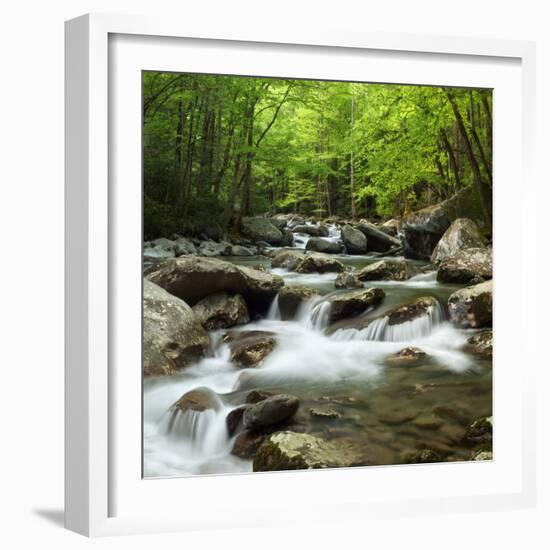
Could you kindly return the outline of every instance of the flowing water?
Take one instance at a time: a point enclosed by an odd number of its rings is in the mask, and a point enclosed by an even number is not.
[[[468,459],[471,451],[461,445],[466,420],[492,414],[492,370],[490,361],[478,359],[461,350],[473,332],[456,329],[447,322],[445,306],[448,296],[459,287],[437,283],[434,272],[418,275],[405,282],[376,282],[371,284],[385,289],[386,298],[379,307],[361,314],[365,319],[376,319],[363,329],[343,326],[335,331],[327,331],[330,307],[325,298],[334,292],[335,274],[297,274],[278,269],[271,270],[269,257],[230,258],[241,265],[261,265],[283,277],[287,283],[299,283],[317,290],[322,295],[302,304],[293,320],[282,321],[276,298],[266,317],[235,329],[271,331],[277,335],[277,347],[256,369],[243,369],[231,364],[229,347],[221,338],[223,331],[211,333],[216,352],[176,376],[144,380],[144,473],[145,477],[240,472],[251,472],[253,463],[230,454],[235,437],[228,436],[225,420],[228,412],[245,401],[247,393],[255,388],[296,395],[300,400],[299,416],[311,434],[325,438],[352,441],[361,446],[370,464],[393,464],[402,462],[403,452],[413,449],[431,449],[457,460]],[[435,296],[442,305],[415,320],[390,327],[384,314],[390,309],[420,296]],[[171,407],[186,391],[205,387],[215,393],[216,408],[203,412],[174,412]],[[413,364],[392,363],[387,358],[410,345],[422,349],[427,355]],[[341,255],[337,258],[357,269],[380,258]],[[333,413],[337,418],[321,419],[310,414],[312,408]],[[448,411],[442,418],[433,414],[435,406]]]

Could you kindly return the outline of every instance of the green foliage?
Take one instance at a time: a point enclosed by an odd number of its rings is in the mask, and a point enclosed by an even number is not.
[[[491,186],[491,91],[455,89],[451,92],[466,126],[466,136],[461,134],[446,90],[438,87],[328,82],[186,74],[145,73],[143,81],[144,133],[144,210],[146,235],[164,234],[181,226],[183,221],[213,219],[225,226],[236,217],[253,213],[292,211],[308,214],[350,216],[352,200],[358,215],[399,216],[406,212],[441,200],[475,182],[471,159],[466,155],[466,140],[474,149],[474,162],[480,166],[484,185]]]

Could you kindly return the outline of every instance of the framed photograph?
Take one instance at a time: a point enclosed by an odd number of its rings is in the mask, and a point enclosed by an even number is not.
[[[535,499],[534,376],[536,356],[529,327],[537,292],[520,266],[534,256],[530,235],[536,222],[526,207],[537,193],[531,176],[534,109],[534,47],[531,43],[328,30],[271,36],[127,16],[87,15],[66,23],[66,527],[88,536],[182,530],[341,519],[528,507]]]

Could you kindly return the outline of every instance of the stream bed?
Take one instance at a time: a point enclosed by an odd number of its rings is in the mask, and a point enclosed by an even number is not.
[[[257,368],[241,369],[231,362],[229,346],[223,340],[224,331],[210,332],[215,353],[174,376],[144,380],[143,411],[143,457],[145,477],[245,472],[252,472],[252,460],[240,458],[231,453],[236,436],[228,436],[226,417],[229,411],[244,403],[250,390],[263,390],[294,395],[300,400],[299,416],[310,434],[329,440],[348,441],[361,448],[369,465],[402,464],[407,453],[429,449],[450,460],[470,460],[471,448],[463,445],[464,430],[472,419],[492,414],[492,363],[462,351],[466,341],[476,331],[455,329],[447,320],[446,303],[449,295],[460,287],[437,283],[434,272],[421,273],[406,281],[377,281],[364,285],[382,288],[387,295],[381,305],[361,315],[378,319],[364,330],[343,327],[327,334],[326,297],[336,292],[334,284],[336,273],[302,274],[271,268],[271,258],[263,256],[222,258],[241,265],[258,266],[283,277],[286,284],[300,284],[316,290],[321,295],[302,305],[293,320],[281,320],[276,298],[266,317],[232,329],[236,331],[261,330],[276,334],[277,346]],[[381,318],[385,311],[421,296],[434,296],[441,306],[426,316],[391,327],[385,326]],[[174,418],[169,409],[184,393],[197,388],[207,388],[216,394],[218,408],[201,412],[188,411]],[[393,363],[387,359],[410,345],[427,353],[413,364]],[[357,269],[381,258],[369,256],[334,255],[343,263]]]

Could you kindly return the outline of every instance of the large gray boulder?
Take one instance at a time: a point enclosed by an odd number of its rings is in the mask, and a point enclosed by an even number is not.
[[[436,298],[429,296],[422,296],[406,304],[396,307],[386,314],[388,318],[388,326],[396,325],[413,320],[439,309],[439,303]]]
[[[291,271],[302,261],[305,256],[303,251],[298,251],[282,250],[277,253],[272,259],[271,264],[272,268],[280,268],[287,269]]]
[[[325,239],[318,237],[313,237],[308,240],[306,246],[306,250],[318,252],[322,253],[339,254],[341,251],[341,247],[339,243],[333,241],[329,241]]]
[[[315,237],[319,237],[328,236],[329,232],[328,227],[322,224],[320,225],[309,225],[303,224],[305,225],[297,225],[292,228],[292,232],[306,234]]]
[[[363,283],[357,277],[356,273],[346,271],[338,274],[335,280],[335,288],[340,289],[354,289],[363,287]]]
[[[429,259],[435,247],[451,223],[443,202],[420,210],[412,213],[405,219],[401,227],[403,251],[406,258]]]
[[[492,301],[493,287],[492,280],[461,289],[450,295],[448,302],[449,314],[452,322],[456,325],[463,328],[477,328],[492,327]]]
[[[492,279],[492,253],[491,249],[483,248],[466,248],[446,257],[440,262],[437,273],[437,280],[444,283],[467,284]]]
[[[286,228],[289,218],[290,220],[290,215],[280,214],[269,218],[270,222],[281,231]]]
[[[290,229],[285,229],[280,230],[282,231],[282,239],[279,245],[285,247],[289,247],[293,246],[294,242],[294,235]]]
[[[216,330],[235,326],[248,323],[249,319],[248,309],[244,300],[240,295],[232,295],[226,292],[222,292],[207,296],[201,300],[196,304],[192,308],[203,327],[208,330]]]
[[[288,431],[274,433],[265,439],[254,455],[253,471],[273,471],[346,467],[367,463],[355,448],[349,444],[339,441],[329,441],[307,434]]]
[[[260,217],[248,217],[242,219],[241,226],[241,233],[254,241],[264,241],[270,244],[275,245],[280,244],[283,238],[283,234],[269,219]]]
[[[341,262],[330,256],[319,253],[308,253],[293,269],[294,272],[301,273],[325,273],[334,272],[339,273],[345,271],[345,266]]]
[[[150,242],[150,246],[155,247],[161,248],[167,250],[174,251],[175,242],[173,240],[162,237],[160,238],[154,239],[154,240]]]
[[[264,360],[276,347],[276,339],[275,334],[268,331],[262,331],[254,330],[252,331],[230,332],[224,336],[224,342],[228,343],[230,350],[230,360],[238,366],[244,368],[254,368],[261,364]]]
[[[217,243],[213,241],[205,241],[200,244],[198,251],[199,256],[211,257],[222,256],[227,256],[231,255],[232,248],[230,244],[225,242]]]
[[[474,220],[482,230],[490,231],[490,227],[486,227],[478,194],[473,188],[465,188],[447,200],[409,214],[404,220],[400,229],[402,240],[403,249],[405,257],[428,260],[440,239],[454,220],[466,217]]]
[[[143,256],[144,260],[149,261],[155,261],[162,260],[175,257],[175,252],[171,249],[167,249],[161,246],[153,247],[149,246],[144,248],[143,252]]]
[[[460,218],[455,220],[440,239],[433,252],[431,258],[432,263],[438,264],[447,257],[452,255],[462,250],[472,248],[484,248],[486,244],[486,240],[477,225],[470,218]]]
[[[402,281],[410,279],[414,275],[418,274],[418,270],[410,263],[405,260],[393,259],[385,259],[369,264],[360,270],[357,274],[357,278],[361,281],[390,281],[388,280]]]
[[[375,307],[384,299],[385,295],[383,290],[379,288],[368,288],[336,294],[327,299],[331,306],[329,317],[331,324],[341,319],[353,317],[362,313],[368,309]]]
[[[189,240],[185,238],[181,237],[174,241],[174,251],[176,256],[188,255],[192,254],[196,254],[198,253],[197,249],[193,243]]]
[[[378,229],[372,224],[366,222],[362,222],[355,227],[363,234],[364,234],[367,240],[367,247],[369,251],[376,252],[386,252],[393,248],[402,246],[400,240],[385,232]]]
[[[299,400],[294,396],[283,394],[279,394],[261,401],[249,407],[244,411],[242,420],[245,428],[249,430],[258,430],[266,428],[273,425],[279,424],[289,419],[295,414],[299,407]]]
[[[287,227],[292,229],[293,228],[300,225],[304,225],[305,221],[305,219],[301,216],[296,214],[292,214],[289,218],[287,223]]]
[[[397,234],[400,227],[400,223],[399,220],[393,218],[389,220],[380,225],[379,229],[383,232],[395,237]]]
[[[251,256],[255,255],[255,251],[251,248],[246,247],[241,245],[232,245],[231,248],[231,256]]]
[[[192,306],[207,296],[220,292],[227,292],[243,296],[251,313],[261,313],[267,309],[277,292],[285,284],[282,278],[262,271],[229,263],[218,259],[186,256],[166,260],[147,270],[146,275],[147,279],[163,288],[175,296],[180,298]]]
[[[156,261],[173,257],[176,255],[175,250],[175,244],[172,240],[164,238],[159,238],[145,244],[143,254],[145,260]]]
[[[354,228],[350,225],[344,225],[341,230],[341,237],[347,250],[348,254],[362,254],[366,253],[367,249],[367,237],[360,231]]]
[[[179,370],[188,366],[209,352],[210,345],[210,339],[194,312],[185,302],[169,293],[150,281],[144,279],[143,296],[143,371],[145,376],[173,374]]]
[[[317,296],[317,292],[310,288],[300,285],[286,285],[281,288],[278,294],[278,300],[279,308],[282,320],[290,320],[294,318],[298,309],[303,302],[309,300],[315,296]]]

